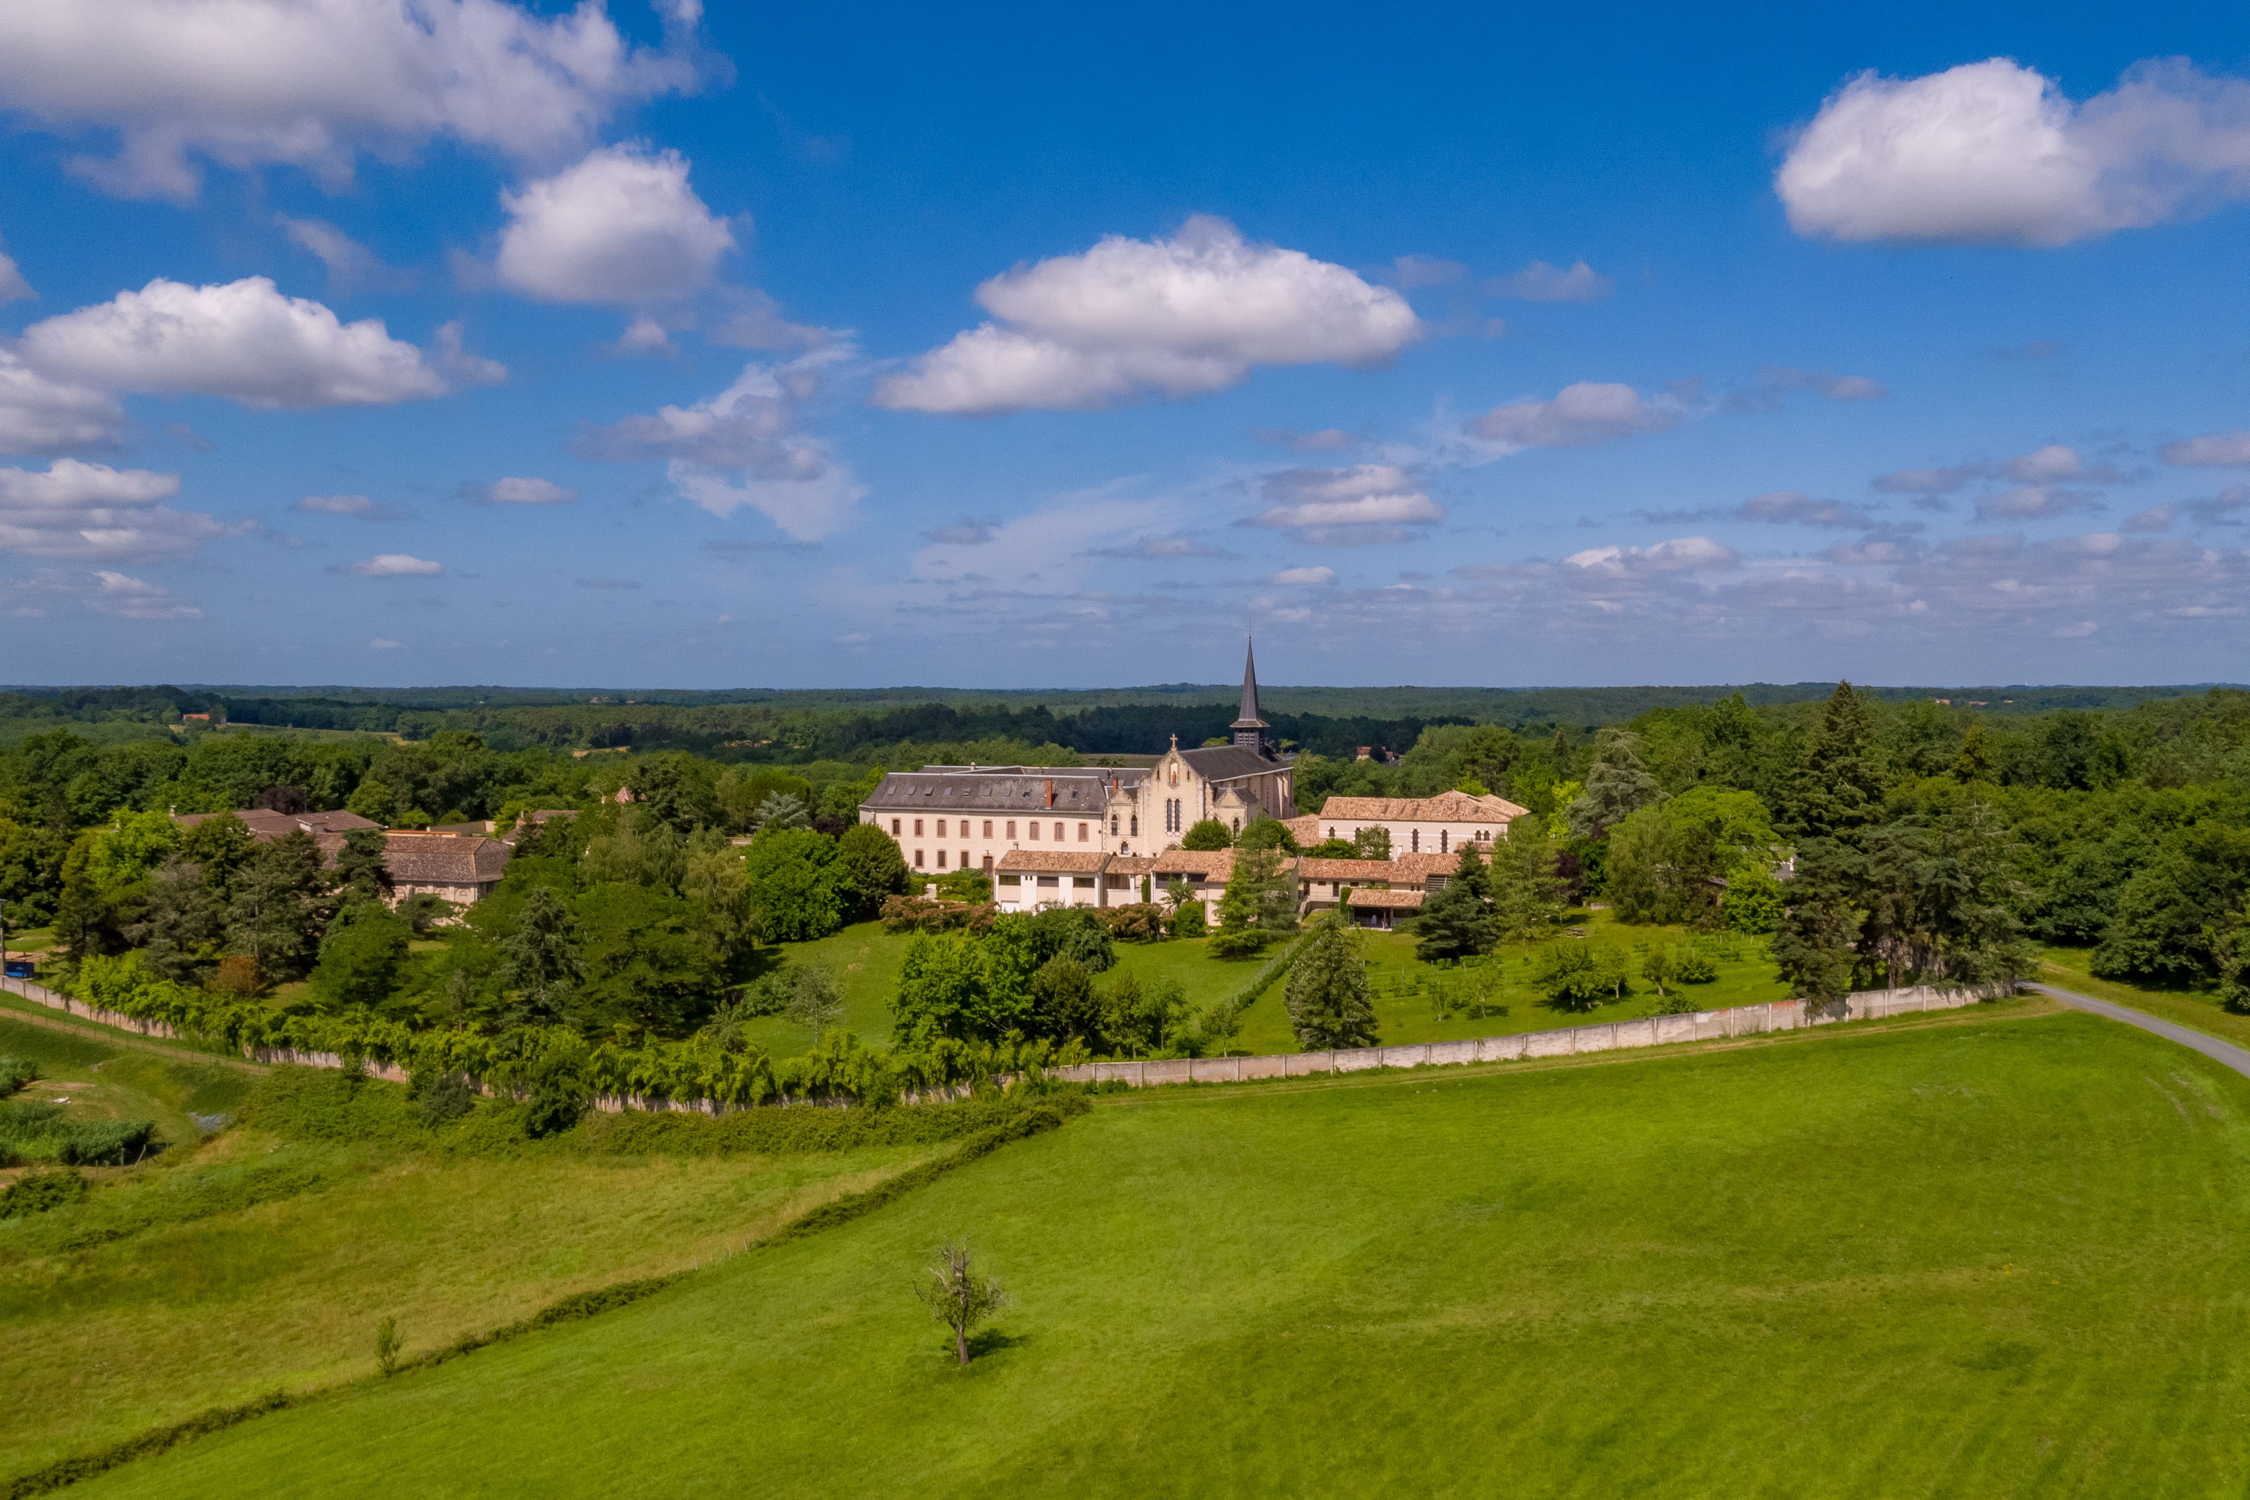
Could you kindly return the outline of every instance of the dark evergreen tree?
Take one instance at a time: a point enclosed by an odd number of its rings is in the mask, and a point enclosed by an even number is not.
[[[1316,919],[1289,965],[1284,1001],[1300,1048],[1311,1050],[1375,1046],[1377,1029],[1366,965],[1357,932],[1332,912]]]
[[[554,889],[543,886],[531,890],[497,944],[501,979],[515,997],[509,1018],[514,1024],[549,1025],[562,1021],[566,1005],[582,974],[575,926],[570,908]]]
[[[1487,868],[1473,843],[1464,843],[1453,874],[1443,887],[1428,896],[1416,922],[1416,954],[1423,962],[1448,961],[1489,953],[1499,940],[1499,926],[1488,895]]]

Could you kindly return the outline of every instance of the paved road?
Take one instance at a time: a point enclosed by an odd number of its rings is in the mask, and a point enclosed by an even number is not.
[[[2250,1077],[2250,1050],[2128,1007],[2041,983],[2027,983],[2025,987],[2048,996],[2066,1005],[2144,1029],[2199,1052],[2246,1077]]]

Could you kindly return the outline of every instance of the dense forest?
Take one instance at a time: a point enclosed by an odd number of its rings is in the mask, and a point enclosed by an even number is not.
[[[906,926],[925,926],[896,1005],[901,1048],[1052,1046],[1100,1052],[1224,1047],[1227,1018],[1181,1014],[1177,996],[1098,982],[1113,941],[1157,940],[1180,929],[1157,901],[1102,922],[982,916],[965,924],[914,900],[895,844],[852,814],[884,766],[933,759],[1070,762],[1077,719],[1144,740],[1171,733],[1172,709],[962,709],[928,706],[821,710],[826,756],[777,765],[662,750],[599,754],[500,746],[460,728],[420,738],[203,731],[110,743],[56,726],[0,746],[0,897],[12,928],[51,928],[60,979],[120,1007],[156,1007],[228,1030],[322,1020],[505,1047],[528,1035],[629,1051],[641,1073],[747,1067],[742,1023],[780,1010],[807,1018],[816,1037],[835,997],[816,972],[767,965],[765,954],[893,908]],[[2250,1004],[2250,693],[2224,688],[2108,709],[1993,714],[1961,704],[1885,701],[1843,685],[1818,700],[1755,705],[1746,694],[1652,708],[1605,727],[1420,721],[1396,758],[1306,751],[1295,761],[1299,804],[1316,809],[1328,796],[1495,792],[1528,808],[1484,882],[1468,880],[1424,917],[1430,953],[1458,958],[1503,929],[1521,940],[1572,901],[1602,900],[1623,920],[1771,932],[1783,975],[1815,1002],[1875,983],[1999,983],[2026,971],[2032,941],[2090,947],[2096,972],[2157,985],[2215,988],[2232,1004]],[[574,809],[526,838],[497,894],[459,919],[433,901],[387,905],[379,837],[357,834],[327,860],[302,834],[260,844],[233,818],[182,829],[167,813],[344,807],[394,828],[493,819],[505,830],[529,809]],[[1250,825],[1212,950],[1250,954],[1297,923],[1292,901],[1270,891],[1281,825]],[[1047,739],[943,739],[942,733],[1028,726]]]

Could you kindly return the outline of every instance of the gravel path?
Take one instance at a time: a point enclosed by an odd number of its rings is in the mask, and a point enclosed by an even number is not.
[[[2250,1050],[2197,1031],[2125,1006],[2042,983],[2026,983],[2026,988],[2048,996],[2066,1005],[2144,1029],[2199,1052],[2246,1077],[2250,1077]]]

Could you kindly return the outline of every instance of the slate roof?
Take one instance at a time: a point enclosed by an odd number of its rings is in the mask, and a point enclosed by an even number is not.
[[[1081,767],[1041,769],[1028,772],[949,769],[888,773],[861,806],[877,812],[963,811],[1096,816],[1106,813],[1112,782],[1127,786],[1147,777],[1147,768]],[[1054,801],[1046,799],[1051,784]]]
[[[1267,759],[1244,747],[1229,745],[1183,750],[1178,753],[1200,775],[1210,780],[1221,781],[1284,769],[1284,763]]]
[[[1109,862],[1112,856],[1096,851],[1012,850],[995,860],[995,872],[1020,872],[1098,874]]]
[[[1320,812],[1321,820],[1472,822],[1506,824],[1529,810],[1494,795],[1475,796],[1454,789],[1430,798],[1329,797]]]

